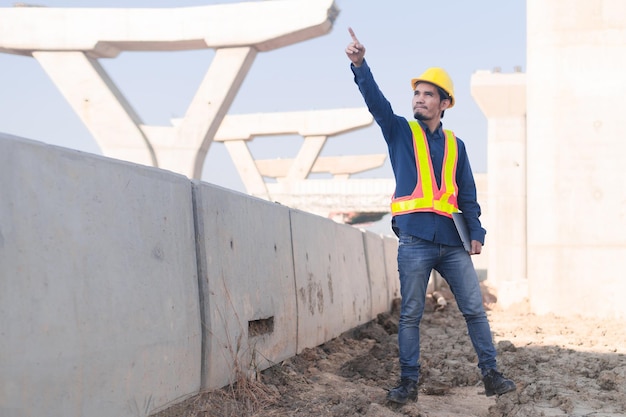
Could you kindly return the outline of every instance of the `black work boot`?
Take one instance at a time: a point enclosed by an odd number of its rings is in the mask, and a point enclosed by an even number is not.
[[[399,385],[388,392],[387,396],[387,400],[396,403],[401,404],[405,404],[409,399],[415,401],[417,398],[417,382],[411,379],[407,378],[402,378]]]
[[[485,387],[485,393],[487,397],[495,395],[501,395],[516,390],[516,384],[511,380],[506,378],[499,372],[494,369],[490,369],[487,373],[483,378],[483,382]]]

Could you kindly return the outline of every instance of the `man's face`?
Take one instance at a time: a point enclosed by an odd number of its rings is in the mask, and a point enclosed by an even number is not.
[[[427,121],[440,119],[442,111],[446,109],[450,103],[448,99],[440,100],[440,96],[436,86],[426,82],[419,82],[415,89],[412,101],[414,116],[417,120]]]

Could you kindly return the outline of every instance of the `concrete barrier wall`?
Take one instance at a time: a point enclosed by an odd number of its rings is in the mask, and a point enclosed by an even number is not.
[[[400,298],[400,286],[399,273],[397,264],[398,246],[398,239],[391,236],[382,236],[383,242],[385,269],[386,273],[389,298],[390,302],[397,298]]]
[[[204,389],[224,386],[240,376],[264,369],[310,347],[317,346],[387,310],[391,298],[399,296],[396,262],[397,239],[381,237],[323,218],[159,170],[0,134],[0,409],[1,417],[52,416],[147,416]]]
[[[369,280],[367,274],[364,247],[361,231],[351,226],[336,223],[315,215],[291,209],[291,219],[293,252],[298,310],[297,320],[298,324],[297,351],[317,346],[360,324],[370,321],[372,316]]]
[[[391,301],[387,275],[383,240],[379,235],[372,232],[364,231],[363,235],[366,257],[366,263],[371,295],[372,313],[373,319],[380,313],[391,311]]]
[[[202,320],[204,328],[202,387],[206,389],[221,387],[234,381],[239,375],[268,367],[296,354],[297,322],[298,313],[295,296],[294,268],[289,208],[204,183],[194,183],[194,194],[198,232],[198,259],[201,295],[203,310]]]
[[[190,182],[185,177],[162,171],[6,136],[0,135],[0,368],[0,416],[143,416],[153,409],[198,391],[200,387],[201,334]]]

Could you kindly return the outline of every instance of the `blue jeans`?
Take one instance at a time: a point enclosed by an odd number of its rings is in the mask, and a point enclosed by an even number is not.
[[[419,376],[420,337],[419,326],[424,310],[427,286],[431,272],[434,268],[445,279],[455,297],[459,309],[465,319],[471,341],[478,357],[478,366],[484,375],[487,370],[496,368],[496,353],[489,324],[483,305],[482,295],[475,270],[469,254],[462,246],[456,247],[437,244],[401,232],[399,236],[398,263],[402,300],[398,335],[401,377],[417,380]]]

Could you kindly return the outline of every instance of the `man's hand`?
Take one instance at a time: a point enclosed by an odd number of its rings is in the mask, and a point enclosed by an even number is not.
[[[354,66],[358,67],[362,65],[364,59],[365,51],[365,47],[358,41],[352,28],[347,28],[352,38],[352,42],[348,45],[346,49],[346,53],[348,57],[354,65]]]
[[[475,240],[472,240],[471,243],[471,248],[470,255],[480,254],[482,250],[482,245],[479,241]]]

